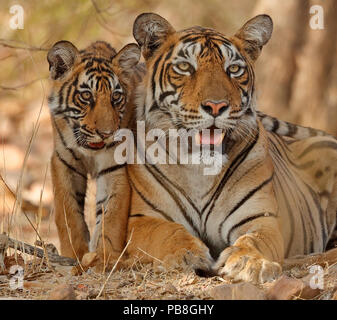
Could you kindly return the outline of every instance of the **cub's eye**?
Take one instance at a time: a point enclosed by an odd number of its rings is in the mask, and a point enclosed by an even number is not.
[[[122,93],[117,91],[115,91],[112,95],[112,101],[115,103],[121,102],[120,101],[122,97]]]
[[[81,113],[81,111],[76,109],[73,109],[72,112],[77,115]]]
[[[84,91],[80,93],[82,99],[87,100],[85,101],[90,101],[92,97],[92,95],[90,91]]]
[[[245,69],[245,68],[237,64],[233,64],[228,67],[228,70],[231,75],[235,77],[239,77],[240,76],[244,73]]]
[[[177,66],[180,70],[185,72],[189,70],[191,67],[191,65],[189,63],[185,62],[180,62],[182,63],[178,63]]]

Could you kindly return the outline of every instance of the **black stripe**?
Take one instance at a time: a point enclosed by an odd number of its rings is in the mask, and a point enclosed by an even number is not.
[[[290,223],[290,229],[291,227],[290,233],[290,237],[285,254],[285,257],[288,257],[293,240],[294,236],[294,216],[293,218],[291,207],[286,196],[286,192],[284,190],[282,186],[282,184],[277,175],[278,174],[275,174],[274,179],[278,182],[279,186],[278,187],[281,192],[282,192],[284,200],[286,205]]]
[[[129,215],[129,218],[138,217],[145,217],[145,215],[141,214],[135,214],[133,215]]]
[[[115,165],[111,167],[104,169],[99,172],[97,176],[97,179],[102,176],[113,172],[121,168],[125,167],[126,164],[122,164],[118,165]]]
[[[59,136],[63,145],[64,145],[65,149],[69,151],[74,159],[77,161],[81,159],[79,158],[78,158],[73,150],[67,146],[63,136],[59,128],[56,123],[55,119],[53,117],[52,120]]]
[[[265,217],[277,217],[276,215],[268,212],[268,215],[265,214],[267,213],[263,213],[257,214],[253,216],[248,217],[242,220],[238,223],[231,227],[232,228],[228,231],[227,238],[227,244],[231,243],[230,242],[230,236],[233,231],[238,228],[249,222],[254,220],[258,218]]]
[[[85,204],[85,199],[84,197],[80,197],[76,195],[75,199],[78,205],[81,209],[83,209]]]
[[[78,170],[64,160],[56,150],[56,155],[61,162],[67,167],[74,172],[85,179],[86,181],[87,179],[86,175],[82,174],[81,172],[77,171]]]
[[[287,176],[287,180],[285,182],[288,187],[288,191],[292,189],[294,185],[297,185],[292,173],[293,172],[289,172],[289,168],[288,167],[284,162],[285,160],[279,152],[277,148],[276,147],[277,153],[273,154],[277,157],[275,158],[274,159],[274,164],[277,165],[277,164],[280,166],[279,171],[286,175]],[[302,226],[303,232],[303,236],[304,250],[305,250],[304,254],[305,254],[309,253],[306,247],[307,241],[307,231],[305,227],[305,225],[302,214],[300,213],[303,211],[303,207],[302,209],[300,208],[298,202],[297,204],[297,200],[293,194],[294,193],[290,193],[299,209]],[[289,207],[290,213],[291,215],[293,211]],[[287,184],[290,180],[292,184],[292,185]],[[286,198],[286,193],[285,195],[285,200]]]
[[[145,168],[155,179],[172,198],[175,202],[176,204],[179,208],[185,219],[189,225],[193,228],[194,232],[200,236],[200,232],[196,227],[193,222],[190,216],[186,213],[186,208],[174,191],[166,184],[166,186],[162,180],[166,179],[167,180],[166,176],[154,165],[151,165],[151,168],[153,168],[160,174],[160,178],[151,170],[149,165],[145,164]],[[195,206],[191,199],[182,191],[181,191],[186,198],[192,206],[196,209],[200,216],[200,211],[199,211]],[[144,155],[144,150],[140,150],[143,148],[139,145],[137,149],[137,152],[143,152]],[[179,187],[177,186],[173,185],[177,188]],[[168,180],[171,184],[173,183]]]
[[[168,96],[176,94],[176,91],[168,91],[161,93],[159,97],[159,101],[161,102]]]
[[[156,172],[160,175],[163,180],[165,180],[181,193],[193,208],[199,215],[199,216],[201,215],[201,211],[197,208],[194,202],[185,192],[181,187],[170,180],[169,180],[167,176],[162,173],[157,166],[153,165],[151,165],[151,168],[155,169]]]
[[[137,193],[144,202],[151,207],[152,210],[155,211],[161,215],[167,220],[169,221],[173,221],[173,219],[168,215],[164,212],[158,208],[153,204],[137,189],[135,185],[129,177],[129,181],[131,186]]]
[[[311,188],[311,187],[304,182],[303,182],[311,194],[312,198],[312,199],[315,203],[317,209],[318,209],[320,220],[321,225],[318,229],[322,229],[323,249],[326,244],[327,237],[327,233],[325,227],[324,228],[323,214],[322,209],[317,198],[318,196]],[[309,214],[310,222],[311,220],[310,226],[312,226],[312,232],[317,234],[317,227],[314,231],[315,226],[314,219],[312,213],[311,207],[308,202],[307,198],[299,188],[297,188],[302,198],[305,203],[307,210],[306,210]],[[289,159],[286,151],[284,148],[283,140],[278,136],[276,134],[275,137],[278,141],[281,148],[285,154],[288,161],[297,168],[300,167],[294,163]],[[281,158],[283,158],[280,152],[277,147],[272,140],[270,140]],[[310,252],[313,252],[313,239],[311,239],[311,247]],[[308,163],[303,164],[308,166]]]
[[[179,208],[185,219],[193,229],[197,235],[198,234],[200,237],[200,233],[199,231],[194,224],[191,218],[187,213],[186,209],[184,205],[174,192],[166,183],[166,186],[162,180],[163,177],[159,177],[155,174],[152,171],[148,165],[145,165],[145,167],[148,171],[165,190],[172,198],[174,200],[176,204]],[[157,169],[154,165],[150,166],[156,169]]]
[[[201,212],[205,213],[208,206],[210,206],[205,219],[204,226],[205,227],[207,223],[209,217],[213,209],[218,198],[223,190],[223,189],[225,185],[232,175],[236,170],[244,161],[247,157],[251,150],[253,149],[259,138],[259,130],[253,141],[242,150],[230,165],[220,182],[216,190],[210,199],[205,205],[201,211]]]
[[[103,204],[105,201],[106,203],[107,197],[107,195],[105,198],[101,199],[101,200],[96,202],[96,206]]]
[[[255,188],[251,190],[248,194],[238,202],[225,218],[221,223],[218,228],[219,235],[220,233],[221,235],[221,230],[223,225],[232,214],[236,211],[247,201],[257,192],[272,181],[274,173],[269,178]]]
[[[281,153],[279,149],[273,140],[269,137],[269,141],[281,158],[283,158],[290,163],[290,164],[298,169],[304,170],[310,168],[316,162],[312,161],[309,161],[305,163],[301,164],[299,164],[295,163],[292,159],[289,158],[287,150],[290,152],[292,152],[289,148],[285,141],[284,141],[282,137],[277,134],[273,133],[271,133],[276,140],[277,140],[278,144],[282,150],[284,154],[284,157]]]
[[[153,98],[155,101],[155,96],[156,86],[155,77],[158,67],[158,65],[160,61],[162,58],[162,56],[160,56],[155,62],[153,66],[152,77],[151,81],[152,85],[152,90]]]
[[[290,123],[286,122],[288,128],[288,132],[287,136],[293,137],[291,136],[293,136],[297,133],[298,129],[298,126]]]
[[[63,93],[64,88],[69,84],[69,81],[66,81],[61,87],[61,89],[59,91],[58,107],[62,107],[64,98]]]
[[[276,132],[278,130],[279,126],[279,121],[277,119],[273,118],[272,119],[273,123],[273,127],[272,127],[271,131]]]
[[[155,111],[155,110],[159,110],[159,107],[157,103],[155,101],[150,108],[149,111],[149,113]]]
[[[317,149],[321,149],[325,148],[337,150],[337,144],[336,142],[328,141],[319,141],[312,144],[304,150],[298,158],[300,159],[312,151]]]
[[[324,213],[321,206],[320,202],[318,199],[319,195],[315,192],[314,191],[310,186],[305,183],[311,195],[316,207],[319,212],[319,217],[321,226],[320,227],[322,234],[323,245],[322,250],[325,250],[325,248],[328,242],[328,228],[326,219],[324,219]],[[311,215],[311,210],[310,213]]]

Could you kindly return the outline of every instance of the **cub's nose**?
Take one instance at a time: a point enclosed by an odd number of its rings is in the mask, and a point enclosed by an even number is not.
[[[111,130],[107,131],[100,130],[96,130],[97,134],[103,139],[105,139],[113,135],[114,133],[115,132]]]
[[[223,100],[221,101],[216,101],[206,100],[208,101],[204,101],[201,105],[201,108],[206,112],[211,115],[215,117],[220,115],[227,109],[229,105],[228,101]]]

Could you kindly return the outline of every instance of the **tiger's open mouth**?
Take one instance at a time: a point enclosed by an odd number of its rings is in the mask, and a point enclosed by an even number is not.
[[[91,142],[87,143],[87,146],[92,149],[98,150],[104,148],[105,146],[105,142],[103,141],[95,143]]]
[[[225,136],[225,132],[221,129],[214,126],[212,126],[199,132],[195,134],[195,141],[197,145],[214,145],[216,146],[221,144]]]

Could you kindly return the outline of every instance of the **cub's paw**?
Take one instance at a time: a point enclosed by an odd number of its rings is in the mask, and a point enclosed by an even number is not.
[[[199,275],[207,276],[213,274],[212,265],[214,262],[212,258],[209,253],[209,249],[205,246],[198,247],[194,248],[183,248],[179,249],[173,254],[169,254],[164,257],[161,262],[156,260],[154,264],[155,267],[163,267],[167,270],[181,270],[179,271],[193,270]]]
[[[96,259],[94,264],[96,272],[100,272],[100,273],[104,272],[109,271],[114,267],[114,270],[118,270],[126,266],[124,262],[126,258],[125,255],[121,255],[123,250],[118,250],[113,246],[113,242],[108,236],[104,236],[104,241],[102,237],[99,237],[95,252],[96,254]]]
[[[248,249],[232,246],[225,249],[221,254],[213,268],[219,275],[228,277],[236,281],[242,280],[256,284],[260,284],[274,280],[282,273],[282,269],[279,263],[270,261],[266,259],[259,253]]]
[[[170,254],[165,257],[162,262],[163,267],[168,270],[172,270],[172,269],[184,271],[185,270],[194,270],[198,273],[206,273],[211,272],[212,260],[211,256],[206,252],[201,253],[199,252],[195,252],[185,249],[180,249],[174,254]],[[160,262],[157,261],[155,263],[157,267]]]
[[[123,269],[127,267],[127,266],[124,261],[119,260],[119,262],[116,258],[116,260],[110,260],[107,262],[106,262],[99,260],[95,263],[94,268],[95,272],[98,273],[103,273],[111,271],[112,269],[115,271]]]

